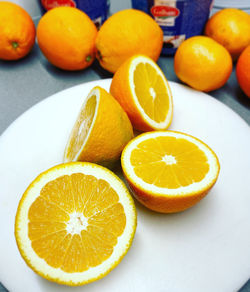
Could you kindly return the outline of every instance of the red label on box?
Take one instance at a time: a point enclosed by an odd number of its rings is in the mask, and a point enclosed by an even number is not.
[[[75,1],[71,0],[43,0],[41,1],[43,6],[46,10],[49,10],[53,8],[63,6],[76,7],[76,5]]]
[[[176,7],[164,6],[154,6],[151,8],[151,12],[153,16],[158,17],[164,18],[173,17],[177,17],[180,13],[179,9],[175,8]]]

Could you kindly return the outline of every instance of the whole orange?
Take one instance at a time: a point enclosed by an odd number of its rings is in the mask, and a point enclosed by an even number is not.
[[[228,79],[232,71],[232,58],[226,49],[221,45],[209,37],[203,36],[195,36],[184,41],[177,50],[174,59],[174,67],[176,75],[181,81],[198,90],[208,92],[222,87]]]
[[[248,97],[250,98],[250,44],[242,53],[239,58],[236,67],[236,74],[238,82],[241,88]]]
[[[205,28],[205,34],[218,42],[224,46],[229,52],[234,60],[237,59],[240,54],[250,43],[250,15],[243,11],[239,9],[233,8],[227,8],[219,11],[212,16],[208,21]]]
[[[36,32],[35,30],[35,26],[29,14],[20,6],[10,2],[5,1],[1,1],[0,4],[0,59],[7,60],[16,60],[22,58],[28,54],[32,48],[35,42],[35,36]]]
[[[110,72],[114,73],[125,60],[135,54],[142,54],[151,58],[155,61],[157,61],[161,52],[163,41],[163,33],[159,25],[147,14],[141,11],[133,9],[127,9],[118,12],[113,15],[101,26],[96,39],[97,57],[102,67]]]
[[[93,63],[95,56],[95,40],[97,33],[97,29],[89,17],[79,9],[70,7],[58,7],[48,11],[40,20],[37,29],[37,38],[39,47],[49,62],[50,62],[57,67],[67,70],[80,70],[89,66]]]

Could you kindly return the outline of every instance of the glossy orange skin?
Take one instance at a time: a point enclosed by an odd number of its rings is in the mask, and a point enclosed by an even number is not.
[[[26,56],[31,50],[35,42],[35,38],[36,34],[35,26],[29,14],[20,6],[11,2],[1,1],[0,4],[0,59],[7,60],[17,60],[22,58]]]
[[[212,16],[208,21],[205,27],[205,34],[221,44],[228,50],[234,60],[236,60],[244,49],[250,44],[250,15],[242,10],[234,8],[227,8],[219,11]]]
[[[70,7],[58,7],[48,11],[41,19],[37,28],[37,36],[38,44],[41,50],[50,63],[59,68],[66,70],[81,70],[91,65],[95,58],[95,41],[97,33],[97,28],[88,16],[79,9]]]
[[[184,41],[177,50],[174,59],[174,69],[177,76],[180,80],[197,90],[208,92],[222,87],[227,81],[232,71],[232,58],[226,49],[221,45],[209,37],[203,36],[195,36]]]
[[[157,196],[149,192],[146,192],[142,190],[126,178],[134,196],[139,202],[149,209],[161,213],[175,213],[183,211],[197,204],[200,200],[206,196],[215,183],[207,190],[205,191],[198,192],[188,196],[174,196],[170,197],[170,196],[157,195]]]
[[[141,11],[133,9],[127,9],[118,12],[113,15],[103,24],[98,33],[96,40],[97,59],[99,60],[101,66],[105,69],[113,73],[114,73],[123,62],[130,57],[136,54],[142,54],[147,56],[156,61],[157,61],[160,55],[163,44],[163,32],[158,24],[147,14]]]
[[[250,44],[242,53],[239,58],[236,67],[236,74],[238,82],[241,88],[246,95],[246,96],[250,98]]]

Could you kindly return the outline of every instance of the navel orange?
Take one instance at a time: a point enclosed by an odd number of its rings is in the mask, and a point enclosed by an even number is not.
[[[114,73],[123,62],[130,57],[136,54],[141,54],[151,57],[155,62],[159,58],[163,43],[163,33],[159,25],[147,14],[141,11],[133,9],[126,9],[113,14],[101,27],[98,33],[96,40],[97,57],[102,67],[110,72]]]
[[[37,31],[37,38],[39,47],[49,62],[50,62],[57,67],[66,70],[81,70],[91,65],[95,58],[95,39],[97,34],[97,30],[94,24],[88,16],[82,11],[76,8],[70,7],[58,7],[50,10],[44,14],[38,24]]]
[[[174,69],[177,76],[180,80],[197,90],[208,92],[209,91],[215,90],[223,86],[227,81],[232,71],[232,58],[225,48],[211,38],[204,36],[195,36],[184,41],[177,50],[174,59]]]
[[[103,277],[119,264],[131,245],[136,227],[136,212],[134,203],[124,183],[110,171],[96,164],[75,162],[56,166],[40,174],[30,185],[23,195],[18,207],[15,224],[15,236],[19,250],[23,258],[32,269],[42,277],[60,284],[75,286],[83,285]]]
[[[220,167],[216,154],[204,143],[198,139],[189,135],[183,133],[171,131],[156,131],[142,134],[131,140],[123,150],[121,161],[124,174],[136,198],[144,205],[148,208],[158,212],[169,213],[182,211],[196,204],[205,196],[215,183],[218,177]]]
[[[29,53],[33,46],[35,42],[35,37],[36,33],[35,26],[29,14],[20,6],[11,2],[5,1],[0,1],[0,59],[7,60],[16,60],[20,59],[24,57]]]

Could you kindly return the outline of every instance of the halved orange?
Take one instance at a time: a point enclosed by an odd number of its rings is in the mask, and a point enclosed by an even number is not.
[[[150,209],[164,213],[170,213],[184,210],[192,206],[201,200],[214,185],[218,177],[220,167],[218,159],[213,150],[200,140],[187,134],[173,131],[156,131],[142,134],[130,141],[123,151],[121,160],[123,172],[137,199],[144,205]]]
[[[128,115],[135,129],[143,131],[158,130],[165,130],[170,126],[173,114],[173,105],[171,89],[165,76],[157,64],[151,58],[141,55],[135,55],[123,63],[116,72],[112,80],[110,89],[110,93],[116,98]]]
[[[81,108],[72,130],[67,144],[65,149],[64,158],[64,162],[77,161],[86,161],[100,164],[111,167],[119,158],[123,149],[129,140],[133,138],[133,129],[130,121],[126,113],[115,99],[107,92],[103,88],[96,86],[91,90]]]
[[[132,242],[136,227],[136,212],[133,200],[123,182],[108,169],[91,163],[74,162],[56,166],[39,175],[30,185],[23,195],[18,207],[15,224],[15,236],[20,253],[26,262],[33,270],[46,279],[63,284],[75,286],[82,285],[104,277],[108,273],[117,266],[127,252]]]

